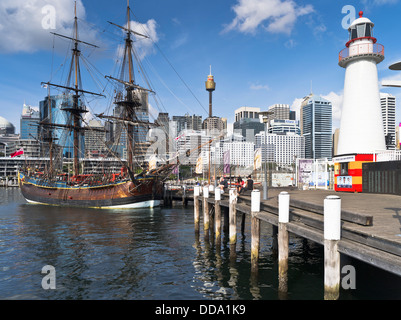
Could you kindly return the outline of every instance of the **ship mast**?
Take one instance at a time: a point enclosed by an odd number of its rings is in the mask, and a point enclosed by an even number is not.
[[[74,127],[80,127],[80,121],[79,123],[81,113],[86,112],[86,110],[80,109],[78,105],[79,100],[78,81],[78,74],[79,58],[80,52],[78,49],[78,27],[76,9],[76,3],[75,1],[74,12],[74,23],[75,39],[74,43],[73,56],[75,71],[75,93],[73,96],[73,110],[71,111],[73,118]],[[78,156],[79,148],[79,137],[80,131],[74,128],[73,133],[73,156],[74,154],[73,169],[74,175],[79,175],[79,154]]]
[[[81,89],[80,80],[80,70],[79,59],[81,51],[78,49],[79,42],[97,48],[97,46],[80,40],[78,38],[78,23],[76,7],[76,3],[75,1],[74,10],[74,22],[73,37],[69,37],[52,32],[52,34],[72,40],[74,42],[74,46],[72,50],[72,57],[68,80],[70,80],[72,72],[74,73],[74,82],[73,86],[69,86],[69,83],[65,86],[55,84],[48,82],[43,84],[73,91],[75,93],[72,95],[73,101],[73,105],[63,107],[60,109],[71,113],[73,121],[73,125],[49,124],[51,126],[58,127],[71,128],[73,131],[73,171],[74,175],[79,175],[79,137],[80,133],[83,129],[80,124],[81,114],[88,112],[85,108],[79,105],[79,98],[81,93],[86,93],[99,96],[104,96],[104,95],[87,91]]]
[[[129,0],[127,0],[127,26],[128,30],[127,32],[127,36],[125,40],[125,48],[126,46],[125,52],[127,54],[128,58],[129,84],[134,84],[133,75],[133,68],[132,53],[131,55],[132,49],[132,43],[130,31],[130,13]],[[127,147],[128,163],[128,167],[133,171],[133,150],[134,146],[133,135],[133,127],[131,124],[127,124],[127,140],[128,144]],[[133,90],[131,86],[127,86],[127,98],[126,111],[125,109],[126,114],[126,118],[130,119],[132,120],[134,112],[134,107],[132,102],[132,98]]]
[[[139,122],[136,118],[136,111],[141,105],[136,93],[138,89],[152,92],[154,91],[139,87],[135,82],[133,68],[133,59],[132,55],[133,49],[131,34],[132,34],[146,38],[150,38],[147,36],[131,30],[130,11],[129,0],[127,0],[127,9],[126,14],[127,22],[126,27],[121,26],[109,21],[108,22],[126,32],[124,51],[123,63],[121,71],[121,77],[123,76],[126,63],[128,64],[128,81],[121,79],[117,79],[110,76],[105,77],[116,81],[125,85],[126,95],[125,100],[119,101],[115,100],[115,104],[119,105],[123,107],[123,111],[120,119],[126,124],[127,140],[126,138],[127,158],[127,167],[130,175],[133,177],[132,173],[134,169],[133,152],[134,154],[134,124]]]

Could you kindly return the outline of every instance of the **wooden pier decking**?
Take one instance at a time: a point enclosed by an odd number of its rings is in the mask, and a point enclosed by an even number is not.
[[[323,245],[324,241],[323,207],[324,199],[331,194],[341,197],[341,238],[338,244],[338,251],[342,254],[355,258],[397,275],[401,276],[401,196],[382,194],[336,192],[332,190],[300,190],[293,188],[268,188],[268,200],[260,200],[260,210],[255,217],[274,226],[278,226],[278,196],[281,191],[287,191],[290,196],[290,216],[287,231],[297,236],[308,239]],[[251,198],[249,190],[245,195],[238,195],[235,207],[237,213],[251,214]],[[179,200],[185,203],[193,200],[193,193],[191,188],[187,188],[185,198],[180,190],[171,190],[169,196],[171,200]],[[227,212],[229,207],[228,192],[221,195],[220,207]],[[215,205],[214,193],[211,192],[207,201],[211,207]],[[203,198],[199,195],[198,200],[203,204]]]

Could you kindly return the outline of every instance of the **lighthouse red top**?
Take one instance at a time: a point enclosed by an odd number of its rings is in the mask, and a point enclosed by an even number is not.
[[[363,57],[368,56],[374,59],[377,63],[381,62],[384,58],[384,48],[381,44],[375,43],[378,41],[373,36],[373,29],[374,25],[372,21],[365,17],[363,17],[363,11],[359,11],[359,17],[352,22],[348,28],[349,36],[349,40],[346,44],[346,48],[340,51],[339,56],[339,65],[345,68],[349,61]]]
[[[350,47],[348,46],[353,42],[357,40],[368,39],[372,41],[374,43],[376,43],[376,39],[373,37],[373,33],[372,30],[374,25],[368,18],[364,17],[363,16],[363,11],[359,11],[359,18],[355,19],[351,24],[349,28],[349,33],[350,37],[348,42],[346,43],[346,47]]]

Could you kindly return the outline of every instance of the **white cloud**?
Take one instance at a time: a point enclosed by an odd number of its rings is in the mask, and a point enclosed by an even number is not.
[[[173,24],[178,26],[181,25],[181,21],[180,20],[176,18],[172,18],[171,21],[172,19]]]
[[[154,52],[154,45],[159,39],[156,31],[157,25],[156,21],[150,18],[146,23],[142,23],[135,21],[130,21],[130,30],[146,36],[150,38],[148,38],[133,34],[133,38],[134,44],[133,48],[136,55],[139,60],[143,60],[146,56]],[[123,59],[124,55],[124,44],[120,44],[116,50],[116,60],[118,61]],[[125,38],[126,31],[121,30]],[[128,22],[123,26],[128,29]]]
[[[130,28],[135,32],[148,36],[150,38],[145,38],[140,36],[134,35],[135,44],[135,48],[138,53],[140,61],[146,56],[154,52],[154,44],[159,40],[156,29],[158,25],[154,19],[149,19],[146,23],[142,23],[135,21],[130,21]]]
[[[159,111],[154,107],[153,106],[150,102],[149,104],[149,115],[150,115],[152,119],[156,119],[159,113]]]
[[[393,75],[385,77],[380,80],[380,85],[382,81],[401,81],[401,73],[399,72],[394,73]]]
[[[398,2],[398,0],[362,0],[362,3],[365,5],[378,5],[393,4]]]
[[[340,127],[341,114],[343,99],[343,94],[341,93],[330,92],[330,93],[326,95],[322,95],[323,98],[331,102],[332,104],[332,119],[333,133],[335,129]]]
[[[171,46],[172,49],[176,49],[183,45],[187,42],[189,38],[188,33],[183,33],[174,41],[173,42]]]
[[[0,45],[0,52],[8,53],[21,52],[33,52],[44,49],[50,49],[52,46],[53,37],[49,32],[56,32],[68,36],[72,36],[74,12],[73,2],[70,0],[64,0],[52,1],[50,5],[48,0],[33,0],[29,1],[23,0],[1,0],[0,5]],[[86,25],[80,24],[78,29],[81,40],[96,44],[95,39],[95,31],[89,30]],[[79,19],[84,19],[86,14],[81,0],[77,0],[77,15]]]
[[[320,39],[321,39],[324,33],[326,32],[327,28],[323,23],[322,23],[318,25],[313,28],[313,33],[315,37],[315,38]]]
[[[303,98],[295,98],[293,102],[290,107],[290,110],[296,112],[296,120],[300,120],[300,108],[303,101]]]
[[[251,84],[250,87],[251,90],[262,90],[269,91],[270,89],[268,85],[255,84]]]
[[[303,6],[299,6],[292,0],[238,0],[238,3],[233,8],[236,16],[232,22],[224,28],[223,32],[227,32],[235,29],[243,33],[255,33],[260,26],[270,33],[281,33],[290,34],[298,17],[314,12],[313,6],[309,5]]]
[[[293,39],[290,39],[284,43],[284,46],[289,49],[291,49],[295,47],[295,45],[296,47],[298,43]]]

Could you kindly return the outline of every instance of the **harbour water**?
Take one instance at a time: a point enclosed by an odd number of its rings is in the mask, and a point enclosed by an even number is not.
[[[230,259],[230,250],[227,237],[224,233],[219,251],[212,239],[205,241],[202,230],[198,238],[194,233],[193,206],[134,210],[98,210],[34,205],[26,203],[17,188],[0,188],[0,299],[37,300],[183,300],[278,300],[278,276],[277,255],[271,250],[272,238],[272,226],[262,224],[261,245],[258,279],[252,281],[250,261],[250,221],[246,220],[245,234],[238,236],[236,259]],[[290,235],[290,248],[288,291],[287,300],[323,300],[323,249],[320,245]],[[401,299],[401,278],[359,262],[343,257],[342,264],[350,264],[356,268],[356,289],[340,290],[340,300],[360,299]],[[44,266],[53,266],[55,271],[55,289],[44,289],[41,282],[47,274],[41,272]]]

